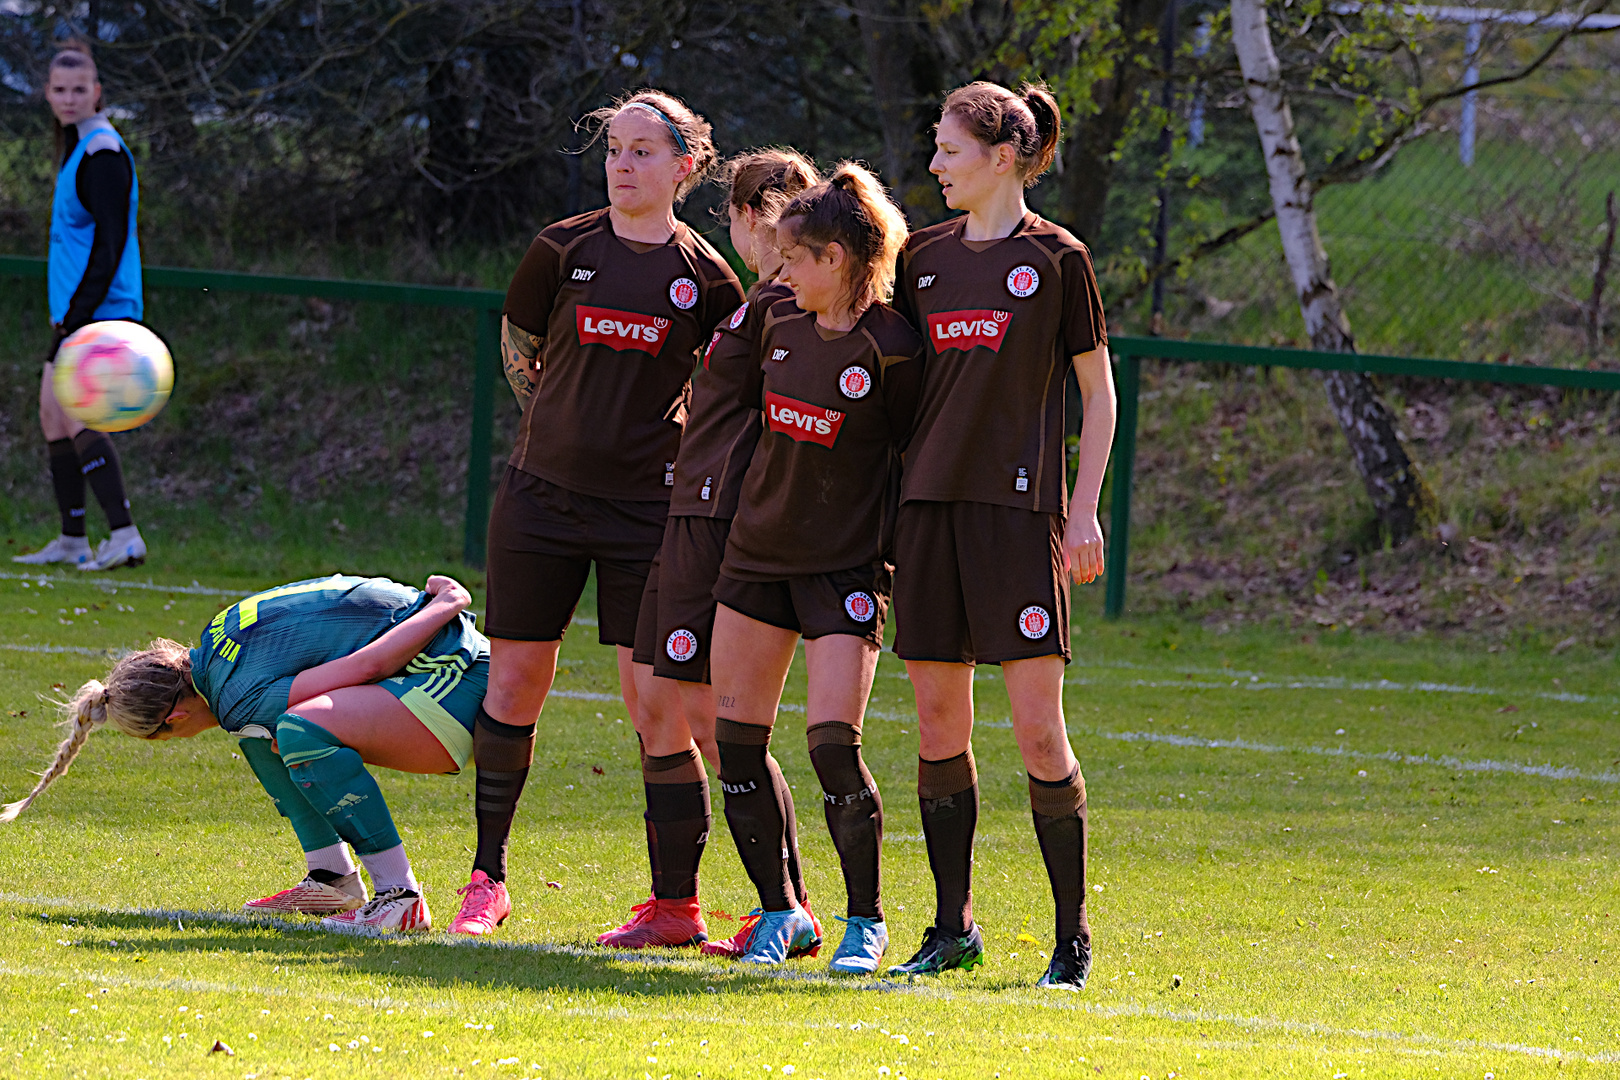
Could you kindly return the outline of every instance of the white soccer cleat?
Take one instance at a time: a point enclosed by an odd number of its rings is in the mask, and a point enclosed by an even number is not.
[[[41,565],[56,563],[69,563],[82,568],[92,560],[92,553],[86,537],[72,537],[60,535],[36,552],[11,557],[14,563]]]
[[[316,870],[293,887],[270,896],[246,902],[243,907],[247,911],[313,915],[334,915],[353,911],[366,903],[368,896],[366,888],[358,873],[337,875],[329,871]]]
[[[379,894],[358,909],[322,919],[320,926],[334,932],[363,934],[425,932],[431,930],[431,919],[428,907],[420,894],[405,887],[398,887]]]
[[[110,537],[97,546],[94,556],[79,564],[80,569],[88,571],[100,571],[125,566],[137,566],[144,562],[147,554],[147,548],[136,526],[131,525],[113,531]]]

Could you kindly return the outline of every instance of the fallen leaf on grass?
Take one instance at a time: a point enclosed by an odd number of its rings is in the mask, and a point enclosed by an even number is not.
[[[213,1043],[209,1053],[223,1053],[229,1056],[234,1056],[235,1052],[226,1044],[221,1041],[217,1040]]]
[[[1495,710],[1499,713],[1511,713],[1520,711],[1516,705],[1509,704]]]
[[[605,775],[605,771],[601,767],[597,766],[592,766],[592,772],[597,775]]]
[[[735,917],[722,909],[714,908],[707,911],[706,913],[709,918],[714,918],[726,921],[735,921]]]
[[[556,889],[561,890],[563,887],[560,882],[552,881],[548,881],[545,883],[547,888]]]

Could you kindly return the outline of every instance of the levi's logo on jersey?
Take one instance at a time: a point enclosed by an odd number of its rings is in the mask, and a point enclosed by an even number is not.
[[[976,309],[934,313],[927,316],[930,337],[937,351],[942,352],[951,349],[966,351],[984,346],[998,353],[1011,320],[1011,312],[986,309]]]
[[[603,344],[617,351],[638,350],[656,356],[660,350],[670,324],[669,319],[630,312],[579,305],[576,309],[576,322],[580,345]]]
[[[845,414],[767,391],[766,398],[768,422],[771,430],[785,435],[797,441],[812,442],[830,449],[836,442]]]
[[[587,282],[594,277],[596,270],[592,269],[576,268],[572,274],[572,280],[576,281]]]

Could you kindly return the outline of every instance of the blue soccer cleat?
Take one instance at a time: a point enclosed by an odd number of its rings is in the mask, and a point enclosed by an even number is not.
[[[844,936],[829,966],[834,973],[868,975],[875,972],[886,950],[889,939],[884,920],[858,916],[847,918],[837,916],[847,924]]]
[[[808,914],[801,907],[795,906],[783,911],[765,912],[760,918],[748,943],[748,951],[738,959],[743,963],[766,965],[782,964],[790,955],[807,952],[820,946],[820,939]]]

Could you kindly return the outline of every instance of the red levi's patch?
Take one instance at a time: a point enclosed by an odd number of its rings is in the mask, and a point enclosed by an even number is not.
[[[670,319],[617,310],[582,306],[576,307],[576,324],[580,345],[603,344],[617,351],[639,350],[654,356],[658,354],[666,337],[670,323]]]
[[[771,430],[785,435],[797,441],[812,442],[830,449],[836,444],[845,413],[800,401],[767,391],[766,398],[768,423]]]
[[[937,353],[956,348],[965,352],[982,346],[998,353],[1011,320],[1011,312],[986,309],[977,309],[935,313],[927,316],[929,337]]]

